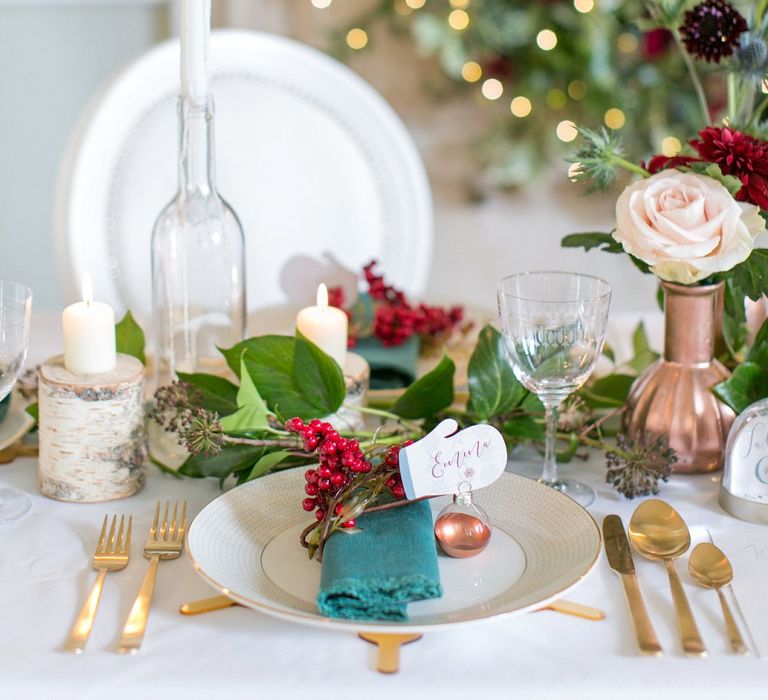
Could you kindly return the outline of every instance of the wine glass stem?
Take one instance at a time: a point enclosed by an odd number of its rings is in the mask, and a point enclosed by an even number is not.
[[[542,400],[545,408],[546,431],[545,448],[545,456],[541,480],[545,483],[550,484],[555,484],[558,480],[558,474],[556,458],[556,434],[557,430],[559,401],[550,400]]]

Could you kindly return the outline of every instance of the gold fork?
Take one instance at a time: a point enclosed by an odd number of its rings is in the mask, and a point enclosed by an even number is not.
[[[98,571],[98,576],[84,605],[71,631],[69,639],[65,647],[66,651],[78,654],[82,652],[92,629],[96,612],[100,599],[106,575],[109,571],[118,571],[125,568],[129,561],[131,541],[132,517],[129,516],[127,530],[125,526],[125,517],[121,515],[119,526],[116,533],[117,516],[112,517],[111,526],[107,535],[108,516],[105,515],[100,535],[92,561],[92,567]]]
[[[161,559],[175,559],[181,555],[186,525],[186,501],[182,502],[180,517],[177,518],[179,503],[174,501],[171,519],[169,523],[170,503],[166,500],[162,524],[160,522],[161,503],[158,500],[151,529],[144,547],[144,557],[150,560],[149,566],[125,624],[118,647],[120,653],[138,653],[144,636],[153,594],[158,564]]]

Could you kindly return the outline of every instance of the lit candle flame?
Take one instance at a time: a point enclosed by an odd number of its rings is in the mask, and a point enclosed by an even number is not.
[[[317,306],[323,308],[328,307],[328,293],[327,286],[323,283],[321,283],[318,288],[316,300]]]
[[[82,284],[82,297],[83,301],[86,305],[90,305],[93,300],[93,286],[91,277],[89,273],[85,272],[83,277]]]

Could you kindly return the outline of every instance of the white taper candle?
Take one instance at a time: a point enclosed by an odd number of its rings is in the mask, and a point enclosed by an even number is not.
[[[181,9],[181,90],[182,96],[197,99],[204,99],[208,93],[208,75],[207,56],[211,14],[211,0],[182,0]]]

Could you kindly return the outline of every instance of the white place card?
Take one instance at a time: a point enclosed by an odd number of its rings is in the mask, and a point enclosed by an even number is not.
[[[472,491],[489,485],[498,479],[504,471],[507,461],[507,449],[502,435],[495,427],[485,424],[478,424],[457,432],[458,424],[454,419],[447,419],[438,424],[427,436],[400,451],[400,470],[406,497],[410,499],[431,495],[457,494],[462,490],[468,490],[461,484],[467,484]]]

